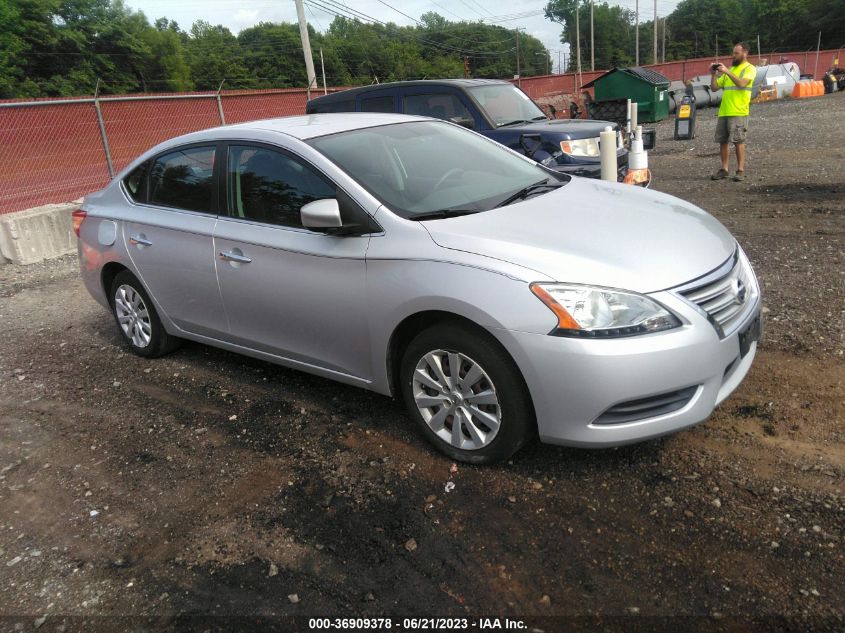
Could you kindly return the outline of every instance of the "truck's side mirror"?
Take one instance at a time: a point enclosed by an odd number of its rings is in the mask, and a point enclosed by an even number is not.
[[[519,140],[520,145],[528,157],[532,157],[542,146],[542,139],[540,134],[522,134]]]
[[[470,118],[458,117],[452,117],[448,120],[451,122],[466,128],[469,129],[474,129],[474,120]]]

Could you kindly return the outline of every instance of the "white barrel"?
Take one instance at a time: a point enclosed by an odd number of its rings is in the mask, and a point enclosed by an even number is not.
[[[613,181],[617,181],[617,150],[616,146],[617,136],[616,132],[608,125],[600,134],[601,176],[602,180]]]

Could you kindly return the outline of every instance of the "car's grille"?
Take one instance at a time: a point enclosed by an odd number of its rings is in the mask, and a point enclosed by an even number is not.
[[[726,274],[705,280],[702,284],[685,287],[679,291],[681,295],[704,311],[722,338],[730,335],[741,323],[755,304],[758,292],[756,281],[746,259],[737,253],[730,269]]]
[[[667,414],[681,409],[686,406],[695,394],[698,388],[694,386],[653,396],[628,401],[615,405],[607,410],[596,419],[594,423],[605,425],[632,422]]]

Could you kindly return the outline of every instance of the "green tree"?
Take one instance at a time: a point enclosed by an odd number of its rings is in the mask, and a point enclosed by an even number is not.
[[[595,69],[605,69],[615,67],[632,65],[635,60],[635,15],[631,10],[604,2],[594,4],[593,11],[595,52],[594,50]],[[551,0],[545,7],[546,18],[562,24],[561,42],[570,44],[569,70],[576,70],[576,6],[580,23],[581,70],[589,70],[591,60],[589,21],[589,5],[582,0]],[[648,57],[642,56],[644,28],[642,23],[640,29],[641,51],[640,60],[643,64]]]
[[[253,83],[243,63],[241,49],[238,40],[229,29],[220,25],[213,26],[208,22],[200,20],[192,25],[189,36],[185,42],[186,54],[192,80],[198,90],[216,90],[224,79],[226,88],[244,88],[253,87]]]
[[[191,69],[187,61],[183,46],[183,42],[176,24],[174,29],[167,25],[163,28],[159,28],[161,21],[157,21],[156,28],[146,29],[140,33],[141,40],[146,46],[149,51],[149,55],[145,57],[142,73],[142,81],[158,90],[182,91],[191,89],[193,85],[191,78]]]

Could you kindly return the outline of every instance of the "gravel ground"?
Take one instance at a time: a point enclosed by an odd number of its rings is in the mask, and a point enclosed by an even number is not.
[[[671,437],[613,450],[589,451],[534,445],[497,467],[454,466],[419,439],[399,404],[386,398],[197,344],[188,344],[169,357],[147,362],[125,352],[109,315],[84,292],[73,256],[31,267],[0,266],[0,615],[0,630],[89,630],[96,628],[169,630],[268,627],[308,630],[304,623],[273,616],[385,616],[526,617],[541,630],[661,630],[792,631],[845,629],[843,542],[845,465],[843,323],[845,308],[843,138],[845,93],[806,101],[762,104],[753,108],[746,182],[711,182],[708,177],[718,166],[713,110],[700,112],[699,138],[688,142],[671,141],[672,122],[659,124],[658,148],[650,156],[656,188],[695,202],[722,219],[747,249],[764,287],[767,321],[761,351],[745,383],[702,425]]]

